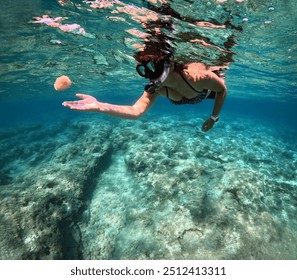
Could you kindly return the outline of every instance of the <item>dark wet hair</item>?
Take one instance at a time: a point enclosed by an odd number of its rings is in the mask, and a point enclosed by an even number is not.
[[[152,61],[156,63],[160,63],[163,65],[164,61],[168,61],[172,59],[174,57],[174,68],[175,70],[180,72],[181,71],[185,68],[186,63],[184,63],[180,61],[176,61],[174,55],[172,47],[168,47],[168,44],[161,43],[152,41],[149,42],[146,42],[145,45],[144,49],[141,51],[136,52],[134,55],[135,60],[140,63],[146,62],[148,61]]]
[[[146,42],[143,50],[139,51],[134,54],[134,57],[137,62],[150,61],[158,62],[163,61],[169,60],[170,58],[173,54],[172,50],[165,44],[162,44],[158,42],[150,41],[151,42]]]

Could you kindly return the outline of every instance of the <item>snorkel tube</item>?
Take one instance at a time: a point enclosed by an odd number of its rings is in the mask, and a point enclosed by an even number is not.
[[[165,61],[164,64],[164,68],[162,74],[158,77],[154,79],[150,79],[150,83],[145,86],[145,90],[149,93],[152,94],[154,93],[156,89],[158,89],[161,85],[167,78],[169,74],[171,69],[172,61]]]
[[[171,66],[171,60],[167,61],[165,61],[164,64],[164,69],[162,73],[159,77],[155,79],[151,79],[151,81],[156,87],[156,88],[160,86],[167,78],[170,72]]]
[[[136,69],[139,75],[150,80],[150,83],[145,86],[145,90],[150,93],[152,93],[159,87],[163,84],[168,77],[170,72],[174,66],[175,65],[174,60],[174,56],[171,54],[166,57],[166,58],[159,61],[154,61],[154,59],[150,60],[142,60],[141,63],[136,66]]]

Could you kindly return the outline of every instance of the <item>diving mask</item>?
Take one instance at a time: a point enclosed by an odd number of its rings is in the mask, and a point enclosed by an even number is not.
[[[137,65],[136,69],[139,75],[146,78],[150,79],[152,81],[162,83],[167,77],[169,73],[170,67],[170,61],[165,61],[163,60],[158,62],[150,61],[142,61],[142,63],[138,65]]]

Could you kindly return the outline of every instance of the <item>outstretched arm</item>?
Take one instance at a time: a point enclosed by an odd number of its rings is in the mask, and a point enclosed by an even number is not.
[[[158,95],[156,94],[151,94],[144,92],[142,96],[138,99],[134,105],[130,106],[125,106],[117,105],[106,103],[99,102],[97,99],[92,96],[83,94],[76,94],[77,97],[81,98],[81,100],[73,101],[66,101],[62,103],[62,105],[69,108],[73,110],[93,112],[99,112],[115,117],[129,119],[133,120],[137,119],[147,112],[154,103]]]

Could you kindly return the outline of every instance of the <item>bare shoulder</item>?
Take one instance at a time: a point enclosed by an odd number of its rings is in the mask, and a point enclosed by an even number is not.
[[[186,64],[184,69],[183,72],[183,73],[187,79],[192,80],[195,82],[198,82],[206,78],[208,73],[210,72],[203,63],[188,63],[190,64]]]
[[[155,91],[155,93],[150,93],[146,91],[145,90],[139,99],[138,99],[137,103],[140,104],[140,103],[149,105],[155,101],[157,99],[158,95]]]

